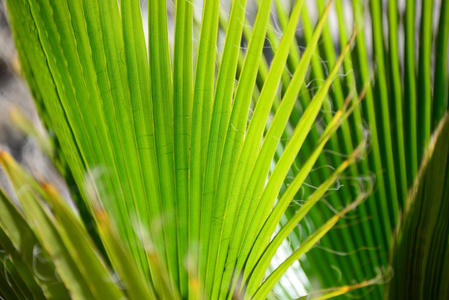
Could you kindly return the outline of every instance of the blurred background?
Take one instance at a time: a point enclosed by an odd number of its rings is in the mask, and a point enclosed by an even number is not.
[[[31,95],[27,86],[20,74],[20,65],[8,21],[5,0],[0,0],[0,150],[5,150],[10,153],[32,174],[38,178],[57,183],[59,190],[67,197],[65,186],[53,165],[45,155],[39,146],[35,138],[24,134],[15,123],[13,115],[26,117],[37,131],[44,136],[47,134],[44,130],[37,114]],[[4,177],[0,166],[0,185],[8,190],[8,184]]]

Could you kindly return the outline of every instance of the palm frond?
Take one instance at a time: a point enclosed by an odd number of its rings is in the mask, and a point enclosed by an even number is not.
[[[32,179],[3,151],[0,160],[14,188],[19,205],[1,191],[0,245],[8,258],[0,261],[6,272],[0,279],[3,297],[13,298],[138,299],[266,299],[275,288],[292,298],[303,297],[282,284],[281,278],[294,263],[298,277],[307,275],[313,284],[307,287],[308,292],[319,290],[318,299],[326,299],[351,291],[367,299],[380,299],[384,293],[383,283],[389,278],[389,258],[393,234],[431,133],[447,110],[449,5],[442,0],[439,16],[433,16],[436,3],[407,1],[404,9],[395,2],[331,1],[233,0],[228,16],[219,0],[192,1],[177,0],[172,18],[167,12],[167,0],[148,1],[148,24],[144,24],[138,0],[49,1],[7,0],[12,27],[24,74],[46,127],[56,132],[46,150],[66,178],[81,217],[71,210],[51,184]],[[33,269],[35,245],[49,263],[44,269],[48,282]],[[419,17],[419,39],[415,39],[415,22]],[[254,18],[247,16],[248,7],[255,7]],[[169,28],[174,21],[173,46]],[[443,192],[441,180],[432,183]],[[202,18],[194,12],[202,4]],[[148,25],[148,45],[143,32]],[[280,257],[280,249],[287,250],[287,256]]]

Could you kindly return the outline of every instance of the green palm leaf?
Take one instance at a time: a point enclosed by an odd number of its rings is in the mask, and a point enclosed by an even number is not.
[[[446,115],[441,122],[432,138],[419,172],[416,182],[412,189],[404,210],[401,228],[396,237],[396,243],[392,258],[392,263],[396,275],[389,285],[388,299],[406,298],[411,299],[443,299],[448,297],[448,289],[445,283],[448,275],[446,269],[448,258],[448,233],[449,225],[446,217],[448,213],[448,161],[449,157],[448,146],[449,123]],[[403,286],[410,287],[403,290]]]
[[[415,40],[416,3],[407,0],[405,12],[392,0],[383,8],[380,2],[353,1],[350,17],[342,1],[260,1],[233,0],[228,16],[219,0],[203,0],[201,20],[194,11],[201,4],[185,0],[175,1],[175,17],[168,15],[166,0],[148,1],[148,24],[144,25],[139,0],[50,1],[6,0],[23,71],[46,127],[53,130],[55,150],[46,149],[71,185],[72,194],[82,218],[76,216],[50,184],[33,180],[3,151],[0,160],[21,204],[16,204],[1,191],[0,245],[7,255],[0,262],[7,275],[0,278],[3,296],[8,298],[143,299],[263,299],[276,296],[272,290],[282,290],[285,298],[303,297],[283,284],[281,278],[297,261],[296,274],[320,282],[307,287],[308,292],[324,289],[313,296],[323,299],[354,291],[365,299],[379,299],[384,295],[383,284],[389,276],[388,252],[392,249],[392,235],[432,130],[447,111],[447,57],[449,5],[442,1],[436,35],[432,26],[433,3],[421,5],[419,42]],[[49,283],[33,271],[32,245],[38,245],[49,262],[44,271],[53,274]],[[404,28],[404,55],[401,54],[399,28]],[[246,16],[248,7],[257,8],[254,18]],[[173,46],[170,41],[171,20],[174,24]],[[144,27],[148,25],[148,46],[145,40]],[[296,200],[307,199],[299,208]],[[281,258],[281,248],[289,253]],[[345,25],[351,19],[354,28]],[[434,182],[436,190],[443,184]]]

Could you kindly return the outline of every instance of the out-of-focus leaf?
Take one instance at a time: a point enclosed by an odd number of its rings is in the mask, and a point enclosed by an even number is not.
[[[0,155],[0,163],[5,170],[15,189],[21,192],[17,195],[24,210],[25,217],[31,229],[42,246],[49,254],[61,278],[75,299],[89,299],[103,297],[110,299],[120,299],[124,296],[114,281],[109,271],[98,254],[87,232],[80,221],[62,200],[56,191],[48,186],[44,189],[40,188],[34,180],[19,167],[12,157],[3,151]],[[53,208],[53,215],[43,203],[43,198],[49,200],[48,204]],[[13,234],[16,238],[20,238],[22,232]]]
[[[436,299],[449,299],[449,291],[448,287],[449,277],[448,268],[449,252],[449,119],[447,113],[436,130],[432,138],[417,178],[409,196],[402,218],[402,222],[397,232],[396,243],[392,256],[392,263],[394,270],[394,277],[389,286],[388,299]]]
[[[2,238],[0,243],[6,254],[12,257],[18,267],[23,264],[28,268],[42,289],[43,292],[48,299],[67,299],[69,295],[65,286],[58,278],[55,271],[55,267],[48,254],[41,245],[26,220],[13,203],[9,199],[5,193],[0,188],[0,226],[5,235]],[[16,256],[16,250],[20,257]],[[23,272],[27,272],[25,269]]]

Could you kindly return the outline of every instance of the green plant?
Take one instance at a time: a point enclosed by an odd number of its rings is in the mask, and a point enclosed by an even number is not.
[[[201,23],[195,15],[193,2],[177,0],[172,53],[169,41],[166,1],[149,1],[149,39],[146,47],[139,2],[131,0],[62,1],[8,0],[8,8],[23,70],[45,125],[55,131],[53,158],[69,185],[81,217],[76,216],[50,184],[33,180],[3,151],[0,160],[16,192],[21,209],[1,191],[0,245],[8,253],[1,262],[6,272],[0,280],[2,298],[124,298],[136,299],[219,298],[266,298],[290,266],[299,260],[307,276],[320,279],[321,300],[358,288],[364,299],[380,299],[388,272],[376,275],[376,268],[386,268],[394,228],[431,132],[447,109],[447,50],[449,5],[443,0],[435,50],[435,68],[431,68],[432,6],[423,4],[418,74],[414,72],[414,2],[407,1],[404,24],[405,36],[404,77],[400,75],[396,1],[388,1],[388,42],[383,42],[381,2],[371,1],[367,7],[360,1],[352,1],[354,29],[349,39],[342,2],[335,1],[339,40],[336,48],[327,18],[333,2],[316,1],[320,19],[313,25],[306,0],[293,1],[290,8],[279,0],[260,0],[254,24],[245,17],[246,0],[234,0],[228,17],[217,0],[204,1]],[[363,20],[365,11],[371,15],[375,71],[371,79]],[[285,240],[289,254],[279,266],[270,265]],[[282,281],[275,291],[286,297],[299,297]],[[370,133],[370,152],[363,158],[368,137],[362,125],[365,117]],[[332,185],[339,179],[347,184],[333,193]],[[36,256],[42,264],[44,274],[36,273]],[[217,47],[221,33],[226,33],[223,47]],[[302,206],[295,205],[295,199],[308,199]],[[374,194],[372,187],[371,170],[376,175]],[[328,248],[346,255],[340,256],[322,250]],[[348,54],[355,39],[355,52]],[[339,279],[332,267],[343,273]],[[435,74],[431,91],[431,70]],[[267,37],[271,45],[264,51]],[[344,160],[333,151],[347,156]]]
[[[402,220],[397,235],[392,253],[392,265],[395,271],[394,279],[388,284],[388,299],[421,299],[425,298],[444,299],[449,297],[449,290],[446,284],[449,277],[448,271],[448,237],[449,189],[449,162],[449,147],[448,143],[449,131],[449,120],[446,114],[431,140],[418,175],[405,206]],[[404,286],[410,287],[404,290]]]

